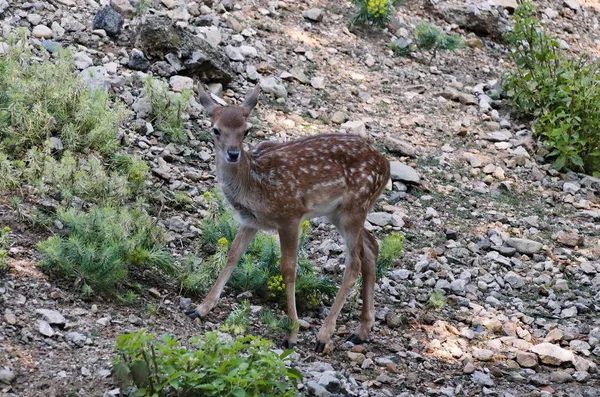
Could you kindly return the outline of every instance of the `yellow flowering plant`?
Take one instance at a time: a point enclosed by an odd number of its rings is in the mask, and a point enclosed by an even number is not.
[[[351,21],[352,24],[366,24],[370,23],[374,25],[385,26],[389,23],[393,14],[393,7],[400,1],[396,0],[351,0],[358,10]]]

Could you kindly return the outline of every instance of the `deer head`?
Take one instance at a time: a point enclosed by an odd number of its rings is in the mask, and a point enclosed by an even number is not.
[[[245,137],[249,133],[250,126],[247,122],[247,118],[257,103],[260,92],[260,86],[258,83],[253,90],[248,94],[241,106],[222,106],[216,103],[206,91],[199,84],[198,86],[200,103],[209,115],[211,120],[213,137],[216,151],[217,161],[222,160],[229,164],[235,164],[239,162],[242,152],[242,143]]]

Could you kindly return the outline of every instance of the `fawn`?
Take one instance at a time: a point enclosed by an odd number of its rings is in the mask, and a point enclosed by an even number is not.
[[[192,312],[187,314],[192,318],[203,317],[215,307],[226,284],[238,262],[259,230],[276,230],[279,236],[281,252],[280,268],[286,291],[288,316],[294,324],[298,323],[295,299],[295,282],[300,224],[307,219],[324,216],[335,226],[345,240],[346,252],[343,280],[330,311],[317,335],[316,352],[322,352],[333,334],[337,318],[349,293],[356,282],[360,272],[362,276],[362,310],[359,328],[347,339],[362,344],[374,324],[374,296],[376,261],[379,250],[377,239],[364,227],[367,214],[383,191],[390,177],[390,165],[386,158],[361,137],[343,134],[324,134],[282,143],[265,142],[258,145],[252,153],[243,150],[242,143],[249,130],[246,118],[257,104],[260,91],[259,84],[248,94],[241,106],[220,106],[198,85],[200,103],[211,118],[216,157],[216,167],[218,182],[227,201],[237,214],[240,224],[240,228],[232,244],[223,270],[203,302]],[[282,343],[288,349],[297,343],[297,326]]]

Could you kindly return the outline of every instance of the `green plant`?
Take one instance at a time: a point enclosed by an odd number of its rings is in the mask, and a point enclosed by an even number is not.
[[[212,332],[190,339],[188,347],[182,346],[171,335],[163,335],[159,341],[152,335],[143,330],[136,333],[120,335],[117,339],[116,349],[118,353],[113,362],[113,371],[115,379],[122,388],[135,385],[135,396],[159,397],[176,396],[184,397],[201,396],[296,396],[298,392],[298,381],[303,380],[299,370],[286,367],[285,360],[293,352],[289,349],[281,354],[273,352],[271,342],[254,336],[232,337],[227,334]]]
[[[220,328],[223,332],[230,332],[236,335],[240,335],[245,333],[247,329],[250,325],[250,304],[248,300],[245,300],[241,305],[229,314],[224,322]]]
[[[193,202],[192,198],[186,193],[183,192],[173,193],[173,200],[174,200],[177,207],[182,209],[189,208]]]
[[[152,121],[158,130],[162,131],[170,141],[178,143],[183,143],[187,141],[187,136],[184,127],[184,116],[190,107],[190,100],[193,94],[191,90],[185,89],[180,93],[170,93],[167,83],[148,77],[144,85],[146,92],[151,104],[151,109]]]
[[[534,118],[533,130],[549,149],[548,157],[555,160],[553,165],[558,171],[566,168],[600,175],[600,106],[600,78],[598,72],[600,63],[588,61],[583,57],[571,59],[561,51],[557,40],[549,35],[535,15],[536,9],[532,3],[526,2],[519,6],[515,12],[515,22],[513,30],[506,37],[511,49],[510,55],[516,66],[503,76],[503,86],[512,106],[521,113]]]
[[[435,291],[431,293],[431,294],[428,301],[428,304],[436,310],[440,310],[444,308],[447,302],[447,299],[443,291]]]
[[[405,243],[405,236],[398,233],[393,233],[393,234],[382,239],[378,258],[376,264],[376,279],[379,280],[387,273],[401,254]]]
[[[80,212],[74,209],[58,212],[58,218],[65,226],[68,236],[63,238],[57,235],[37,244],[42,256],[42,268],[74,282],[75,287],[87,296],[96,293],[115,296],[125,289],[128,279],[128,271],[135,266],[149,266],[174,275],[177,269],[170,254],[163,250],[164,239],[163,232],[148,215],[137,209],[117,208],[94,208],[88,213]]]
[[[356,11],[351,21],[351,24],[365,24],[370,23],[379,26],[386,26],[390,21],[393,14],[394,7],[402,1],[396,0],[350,0],[356,6]]]
[[[183,262],[183,270],[180,274],[180,281],[182,289],[189,293],[196,294],[200,294],[208,291],[214,281],[225,266],[227,257],[229,242],[225,237],[218,240],[218,245],[215,254],[206,260],[204,260],[194,255],[189,255]]]
[[[415,26],[415,45],[419,51],[431,51],[431,56],[428,62],[429,65],[440,50],[454,51],[463,47],[464,46],[464,42],[461,36],[457,34],[450,35],[445,33],[439,28],[426,22],[421,22]]]
[[[8,268],[8,262],[7,264],[8,254],[8,250],[10,246],[10,234],[11,230],[9,226],[4,226],[0,232],[0,276],[7,272]]]
[[[54,62],[36,62],[28,46],[27,34],[23,32],[8,37],[8,50],[0,59],[0,147],[0,151],[10,155],[12,159],[20,158],[29,148],[42,146],[51,137],[59,138],[66,150],[79,151],[85,148],[96,150],[105,155],[114,153],[118,148],[117,131],[126,114],[124,106],[111,101],[107,93],[97,90],[90,92],[85,89],[76,71],[71,53],[67,50],[61,50],[56,54]]]

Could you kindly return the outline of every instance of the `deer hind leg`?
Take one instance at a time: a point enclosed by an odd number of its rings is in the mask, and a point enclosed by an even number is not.
[[[364,343],[374,324],[374,294],[376,274],[376,264],[379,248],[376,238],[367,230],[363,228],[363,249],[361,261],[362,287],[362,310],[360,324],[358,328],[347,340],[357,344]]]
[[[363,234],[365,215],[358,216],[355,209],[350,208],[348,211],[338,214],[332,220],[344,238],[346,245],[346,252],[345,269],[341,284],[330,311],[317,335],[316,352],[323,352],[330,340],[335,328],[336,321],[351,290],[357,281],[361,268],[361,252],[363,249]]]
[[[280,265],[281,273],[285,286],[287,302],[287,314],[292,323],[292,328],[283,343],[284,348],[292,348],[297,344],[298,330],[298,318],[296,309],[295,292],[296,267],[297,261],[298,244],[299,234],[299,222],[294,222],[292,225],[278,230],[280,240],[281,256]]]
[[[250,227],[242,226],[236,235],[233,241],[229,252],[227,258],[226,264],[210,291],[205,298],[201,305],[197,306],[196,310],[186,314],[193,319],[197,317],[204,318],[216,305],[221,295],[223,290],[231,275],[237,263],[241,258],[254,238],[258,230]]]

